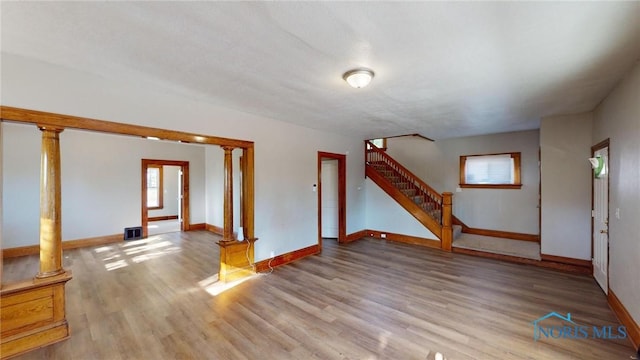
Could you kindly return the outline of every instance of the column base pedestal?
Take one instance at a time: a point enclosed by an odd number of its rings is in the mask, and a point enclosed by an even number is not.
[[[218,242],[220,249],[220,260],[219,281],[226,282],[234,281],[251,276],[255,274],[254,261],[254,245],[257,238],[241,241],[233,240],[222,240]]]
[[[2,327],[1,332],[0,358],[4,359],[64,340],[69,337],[69,327],[66,319],[65,308],[65,283],[71,279],[71,271],[65,271],[59,275],[17,283],[4,285],[0,293]]]

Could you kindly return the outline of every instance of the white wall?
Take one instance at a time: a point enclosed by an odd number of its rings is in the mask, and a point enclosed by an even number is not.
[[[212,225],[223,227],[223,210],[224,188],[224,169],[223,160],[224,153],[221,148],[214,146],[207,146],[205,150],[206,186],[206,223]]]
[[[605,139],[610,138],[609,182],[610,186],[609,207],[610,215],[609,220],[609,287],[617,296],[634,319],[636,323],[640,323],[640,253],[640,64],[637,64],[612,92],[595,110],[592,143],[595,144]],[[620,209],[619,220],[615,215],[615,209]]]
[[[2,75],[3,105],[19,107],[196,133],[255,141],[255,176],[256,236],[260,239],[256,244],[256,260],[267,259],[272,250],[276,255],[317,244],[317,194],[310,190],[317,179],[317,151],[347,154],[347,232],[351,233],[364,228],[363,192],[357,190],[364,179],[363,140],[302,127],[255,115],[216,106],[201,99],[186,98],[166,89],[140,81],[120,82],[13,55],[2,53]]]
[[[366,219],[367,229],[384,231],[388,232],[437,240],[440,240],[400,205],[390,196],[375,183],[367,178],[365,182],[366,206]]]
[[[404,137],[387,139],[388,154],[394,158],[440,193],[448,191],[453,193],[453,214],[470,227],[533,234],[539,234],[538,215],[539,170],[538,165],[539,131],[527,131],[447,139],[431,142],[418,137]],[[460,192],[456,192],[459,182],[459,157],[465,155],[503,153],[508,152],[521,152],[521,179],[523,186],[520,190],[506,189],[464,189]]]
[[[545,117],[541,121],[540,137],[541,149],[542,209],[541,228],[541,254],[552,255],[582,259],[591,259],[591,166],[588,160],[592,143],[591,133],[592,121],[592,112],[583,114]]]
[[[179,197],[181,190],[179,187],[179,178],[180,166],[173,166],[166,165],[162,166],[163,174],[163,208],[155,210],[148,210],[148,217],[171,216],[177,216],[179,209]],[[165,158],[160,160],[166,160]]]
[[[125,227],[139,226],[141,222],[141,158],[190,161],[190,190],[191,194],[190,209],[191,223],[200,223],[205,221],[204,202],[205,191],[204,146],[149,140],[133,137],[102,134],[67,129],[60,134],[62,197],[62,240],[71,240],[122,233]],[[5,194],[2,205],[5,212],[2,231],[4,240],[3,247],[7,248],[39,244],[39,191],[41,132],[33,125],[4,123],[3,162],[4,171],[3,188]]]

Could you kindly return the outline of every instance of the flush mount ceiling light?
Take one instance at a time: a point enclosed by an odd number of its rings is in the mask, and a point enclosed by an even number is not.
[[[374,76],[374,72],[372,70],[364,68],[360,68],[358,69],[351,70],[344,73],[343,78],[348,84],[354,88],[362,88],[367,86],[371,81]]]

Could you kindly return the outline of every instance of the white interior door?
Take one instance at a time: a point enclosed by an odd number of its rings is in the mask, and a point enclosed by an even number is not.
[[[321,167],[321,200],[322,228],[321,233],[323,238],[338,238],[338,160],[323,160]]]
[[[592,215],[593,217],[593,276],[606,294],[608,291],[608,232],[608,222],[609,218],[608,203],[608,191],[609,187],[608,182],[608,147],[605,148],[595,151],[594,155],[602,157],[606,173],[600,177],[593,180],[593,201],[594,207]]]

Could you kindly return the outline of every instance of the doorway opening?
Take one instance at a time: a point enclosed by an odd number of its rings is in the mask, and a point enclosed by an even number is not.
[[[323,238],[335,238],[339,242],[344,242],[346,239],[346,156],[341,154],[318,152],[318,177],[317,181],[318,205],[318,246],[321,251]]]
[[[595,163],[594,170],[592,173],[592,251],[593,275],[596,281],[605,293],[608,294],[609,272],[609,175],[609,138],[591,147],[591,157]]]
[[[185,161],[142,159],[141,184],[142,195],[141,206],[143,237],[168,232],[189,230],[190,219],[189,214],[189,162]]]

